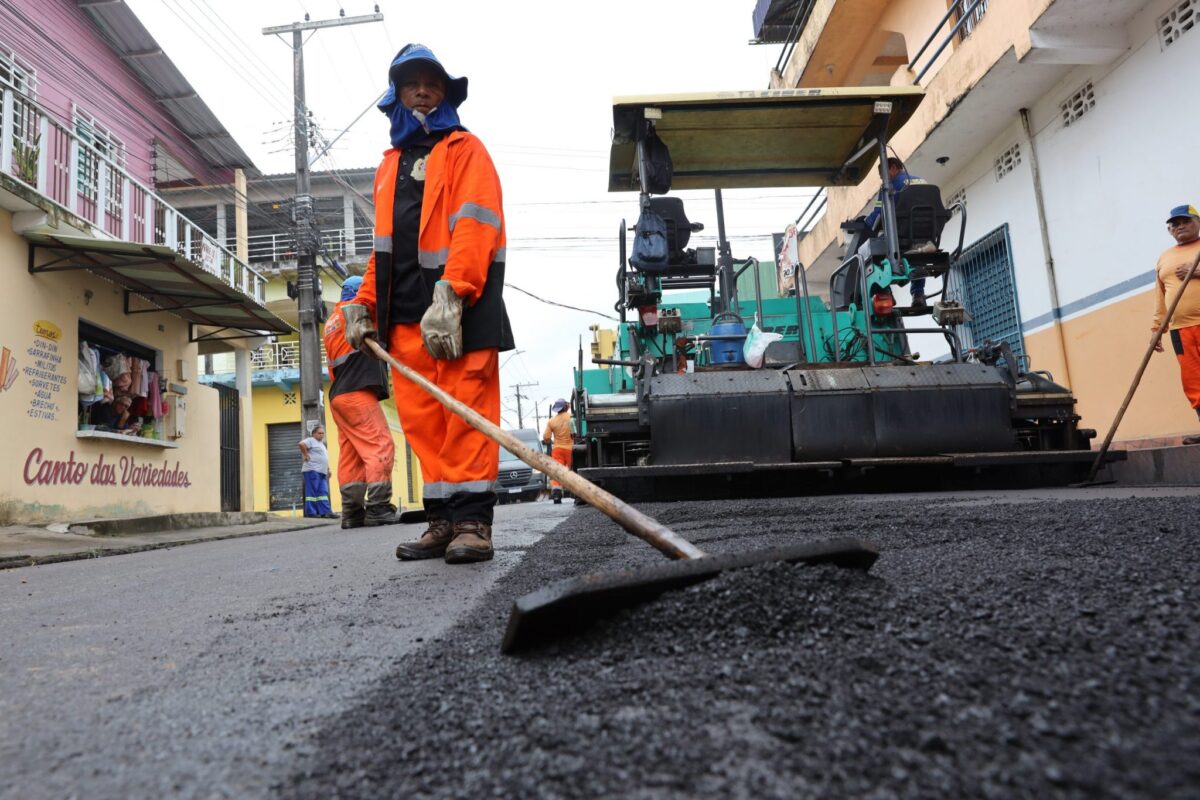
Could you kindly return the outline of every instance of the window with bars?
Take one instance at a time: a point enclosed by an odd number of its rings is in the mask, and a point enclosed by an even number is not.
[[[994,167],[996,179],[1000,180],[1013,171],[1016,167],[1022,163],[1021,149],[1019,142],[1006,150],[994,161]]]
[[[93,117],[75,106],[74,113],[75,132],[81,140],[114,165],[123,169],[126,163],[126,152],[124,144],[109,130],[96,121]],[[97,200],[99,173],[99,159],[90,148],[79,148],[78,192],[93,202]],[[106,199],[106,211],[119,218],[122,210],[121,205],[120,179],[110,171],[107,178]]]
[[[21,60],[14,51],[0,43],[0,87],[15,90],[13,129],[13,174],[32,186],[36,183],[40,150],[40,136],[37,113],[32,101],[36,99],[36,72]]]
[[[969,349],[981,346],[986,342],[1007,342],[1015,355],[1021,356],[1025,353],[1008,225],[1004,224],[965,248],[946,277],[946,298],[960,301],[972,318],[956,328],[963,348]]]
[[[1173,44],[1185,33],[1193,29],[1200,20],[1200,0],[1183,0],[1177,3],[1158,21],[1158,29],[1161,45],[1164,49]]]
[[[26,95],[33,100],[36,95],[36,78],[35,71],[25,63],[10,49],[0,42],[0,85],[6,86]]]
[[[988,8],[988,0],[982,0],[977,4],[972,0],[954,0],[955,6],[955,13],[954,18],[956,23],[966,17],[958,34],[960,41],[968,37],[982,19]]]
[[[1064,126],[1070,126],[1095,107],[1094,85],[1089,81],[1059,106]]]

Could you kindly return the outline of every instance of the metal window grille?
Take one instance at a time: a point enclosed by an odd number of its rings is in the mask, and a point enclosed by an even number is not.
[[[126,165],[126,150],[123,142],[93,118],[76,107],[74,111],[75,130],[80,139],[117,167],[124,169]],[[78,192],[91,201],[96,202],[97,198],[99,169],[97,156],[88,148],[80,148],[79,163]],[[120,183],[111,172],[107,184],[106,199],[106,210],[111,214],[119,217],[121,212],[121,202]]]
[[[13,147],[14,162],[13,173],[31,186],[37,181],[37,165],[41,146],[36,107],[30,102],[36,100],[36,71],[27,65],[11,50],[0,44],[0,86],[14,90]]]
[[[0,44],[0,83],[6,86],[26,95],[32,99],[36,99],[36,71],[24,63],[15,52]]]
[[[1193,29],[1200,18],[1200,0],[1183,0],[1174,5],[1168,13],[1159,19],[1158,28],[1161,45],[1164,49],[1173,44],[1185,33]]]
[[[1060,108],[1064,126],[1069,126],[1077,121],[1095,106],[1095,98],[1093,84],[1089,81],[1061,104]]]
[[[1001,154],[995,161],[994,166],[996,179],[1000,180],[1015,169],[1022,161],[1020,144],[1019,143],[1012,146]]]
[[[988,8],[988,0],[982,0],[969,12],[968,17],[959,32],[959,36],[960,40],[964,39],[969,36],[982,19]],[[962,19],[963,13],[971,6],[972,0],[955,0],[956,4],[956,10],[955,17],[956,21]]]
[[[960,301],[973,318],[956,329],[964,349],[971,349],[989,341],[995,342],[1006,341],[1015,355],[1019,356],[1025,353],[1008,225],[1006,224],[989,233],[966,248],[947,276],[946,298]]]

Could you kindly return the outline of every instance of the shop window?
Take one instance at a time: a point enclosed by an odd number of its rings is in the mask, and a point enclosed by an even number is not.
[[[162,353],[81,320],[79,326],[78,429],[82,431],[103,431],[149,439],[163,439],[163,419],[166,415],[165,382],[158,370]]]
[[[1164,49],[1174,44],[1183,34],[1192,30],[1200,18],[1200,0],[1185,0],[1174,4],[1169,12],[1158,21],[1158,29],[1161,45]]]
[[[1002,179],[1022,163],[1021,151],[1019,143],[1014,145],[1002,153],[994,162],[994,169],[997,181]]]
[[[1093,84],[1089,81],[1059,106],[1064,126],[1070,126],[1095,107],[1095,97]]]
[[[103,157],[110,165],[124,170],[126,163],[126,148],[119,138],[81,109],[74,107],[74,122],[75,132],[82,142],[88,144],[91,148],[80,148],[77,191],[93,202],[97,201],[99,173],[99,157]],[[120,179],[110,171],[107,180],[106,211],[119,218],[121,211]]]

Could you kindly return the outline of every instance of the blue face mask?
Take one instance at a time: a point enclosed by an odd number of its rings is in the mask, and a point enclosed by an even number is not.
[[[354,299],[362,283],[362,278],[357,276],[352,276],[343,282],[340,300],[345,301]]]
[[[432,135],[451,130],[465,130],[460,121],[455,107],[445,101],[424,118],[424,124],[412,111],[396,101],[388,112],[391,122],[391,142],[393,147],[400,148],[414,144],[428,138]]]

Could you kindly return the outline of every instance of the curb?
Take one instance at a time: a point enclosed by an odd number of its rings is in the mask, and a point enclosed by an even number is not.
[[[115,547],[98,547],[90,550],[67,553],[59,553],[42,556],[29,556],[23,555],[0,557],[0,570],[3,570],[119,555],[123,555],[201,543],[300,531],[320,527],[319,525],[293,525],[287,527],[265,530],[232,533],[166,542],[157,542]]]

